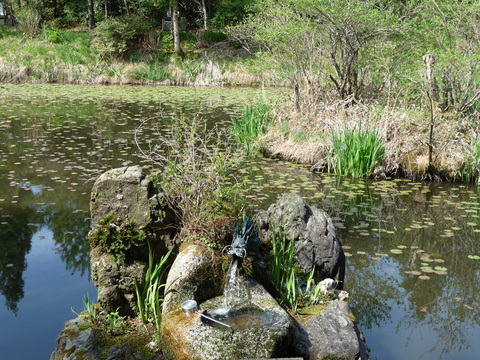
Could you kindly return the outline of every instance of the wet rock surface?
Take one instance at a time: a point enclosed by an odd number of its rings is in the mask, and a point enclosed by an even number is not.
[[[295,261],[305,273],[310,273],[315,266],[315,279],[320,281],[326,278],[331,278],[339,282],[337,289],[342,289],[345,271],[345,257],[340,240],[337,236],[333,221],[329,215],[313,206],[309,206],[298,194],[290,194],[281,198],[258,216],[258,220],[261,236],[271,241],[274,230],[277,239],[285,236],[287,240],[293,239],[295,243]]]
[[[239,359],[272,358],[286,354],[293,338],[293,326],[291,318],[265,290],[260,284],[251,279],[242,279],[242,287],[250,295],[246,298],[242,297],[229,310],[234,313],[240,313],[240,319],[231,318],[222,320],[231,324],[233,331],[223,326],[212,323],[195,313],[186,316],[181,309],[174,310],[163,319],[163,327],[165,339],[176,359],[204,359],[208,360],[223,359]],[[200,311],[212,316],[214,310],[223,305],[223,295],[200,304]],[[253,311],[264,319],[268,319],[263,322],[251,320]],[[247,313],[241,313],[241,308],[247,308]],[[251,321],[246,324],[241,323],[246,321]]]

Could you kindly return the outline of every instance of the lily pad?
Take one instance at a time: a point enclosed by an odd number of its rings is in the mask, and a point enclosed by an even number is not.
[[[391,249],[390,252],[394,254],[401,254],[404,252],[400,249]]]
[[[480,256],[476,255],[468,255],[468,258],[474,260],[479,260],[480,258]]]

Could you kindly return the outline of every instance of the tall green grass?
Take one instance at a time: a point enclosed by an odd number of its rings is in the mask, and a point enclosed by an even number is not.
[[[381,164],[385,156],[385,149],[381,140],[375,131],[370,131],[366,132],[362,131],[361,124],[358,124],[354,129],[350,130],[344,125],[343,131],[332,132],[331,139],[333,147],[333,151],[327,152],[328,156],[328,171],[341,175],[357,177],[367,176],[371,175],[377,164]]]
[[[274,285],[281,295],[283,303],[294,312],[297,310],[296,277],[294,267],[294,240],[292,237],[291,241],[287,241],[285,236],[278,240],[275,235],[275,231],[272,231],[272,256],[270,264],[271,276]]]
[[[163,276],[168,258],[171,253],[173,248],[165,255],[160,260],[157,264],[154,264],[153,253],[149,243],[148,245],[149,249],[149,266],[146,273],[143,289],[139,286],[135,278],[135,288],[137,299],[137,308],[140,318],[144,324],[154,321],[158,331],[160,331],[161,319],[161,304],[163,300],[160,296],[160,290],[167,285],[165,284],[161,284],[162,276]]]
[[[233,118],[232,123],[231,132],[235,140],[239,143],[243,143],[249,152],[254,146],[259,137],[265,134],[272,122],[271,109],[271,105],[266,102],[261,98],[257,103],[246,105],[243,109],[239,118]]]

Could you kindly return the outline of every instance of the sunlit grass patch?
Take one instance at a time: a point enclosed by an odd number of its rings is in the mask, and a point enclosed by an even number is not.
[[[255,142],[264,134],[265,134],[272,121],[271,112],[271,106],[261,98],[257,103],[246,105],[242,110],[240,118],[233,118],[231,130],[233,136],[238,143],[243,144],[247,150],[251,150],[255,146]]]
[[[376,166],[381,164],[385,156],[385,148],[376,131],[363,131],[360,124],[352,129],[348,129],[345,124],[342,132],[339,130],[332,133],[331,138],[333,146],[332,152],[328,153],[328,170],[340,175],[359,177],[371,175]]]

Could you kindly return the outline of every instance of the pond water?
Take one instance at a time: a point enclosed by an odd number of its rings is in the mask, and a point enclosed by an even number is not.
[[[262,95],[262,89],[211,89],[132,87],[94,87],[59,85],[0,85],[0,292],[4,300],[0,308],[0,347],[4,359],[48,359],[56,344],[55,340],[65,322],[84,310],[83,299],[88,292],[91,300],[96,300],[96,289],[90,281],[87,236],[89,229],[89,198],[94,179],[107,169],[132,164],[149,165],[139,154],[132,134],[142,120],[163,112],[166,122],[171,112],[198,113],[216,123],[226,123],[232,115],[238,114],[243,104]],[[350,294],[352,308],[363,331],[373,359],[477,359],[480,352],[480,196],[476,187],[444,184],[424,184],[401,180],[376,182],[357,181],[310,173],[308,168],[275,160],[260,159],[240,171],[251,185],[250,202],[263,210],[282,192],[299,192],[309,204],[318,206],[333,216],[347,256],[346,289]],[[140,146],[148,147],[163,129],[146,127],[140,135]],[[266,96],[284,92],[272,90]]]

